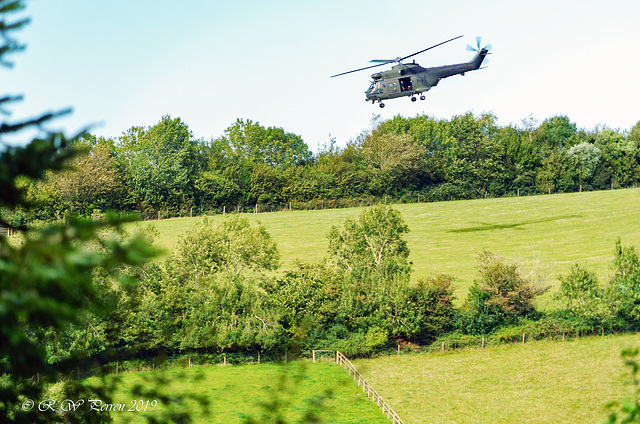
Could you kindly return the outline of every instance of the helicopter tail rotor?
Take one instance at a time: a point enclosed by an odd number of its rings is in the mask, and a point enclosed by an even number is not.
[[[490,43],[481,48],[482,41],[482,37],[478,36],[474,39],[476,39],[476,45],[475,47],[467,43],[466,50],[469,51],[477,52],[483,49],[489,51],[489,53],[492,49],[492,47]]]

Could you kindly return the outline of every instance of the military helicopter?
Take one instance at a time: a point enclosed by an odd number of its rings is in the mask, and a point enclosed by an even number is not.
[[[422,94],[438,84],[441,79],[458,74],[463,75],[467,72],[479,69],[491,49],[491,44],[481,48],[481,37],[476,37],[476,47],[467,44],[467,50],[477,52],[470,62],[437,67],[423,68],[414,61],[410,64],[403,64],[402,61],[464,36],[460,35],[407,56],[383,60],[371,60],[370,62],[377,64],[331,76],[331,78],[397,62],[390,70],[371,74],[372,81],[370,86],[365,92],[367,101],[378,102],[381,109],[385,106],[382,100],[411,96],[411,101],[416,102],[415,94],[420,94],[420,100],[427,98]]]

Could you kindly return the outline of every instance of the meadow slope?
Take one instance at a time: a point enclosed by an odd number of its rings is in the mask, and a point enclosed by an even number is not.
[[[147,423],[146,417],[159,418],[160,414],[172,410],[189,412],[195,424],[244,424],[249,418],[263,422],[276,422],[265,405],[280,404],[278,412],[287,423],[301,422],[301,418],[308,413],[320,415],[328,422],[347,424],[388,424],[387,420],[376,405],[367,400],[353,380],[336,364],[327,362],[315,363],[300,361],[294,363],[229,366],[208,365],[185,369],[176,368],[163,371],[148,371],[120,375],[121,385],[112,403],[126,405],[126,410],[132,406],[132,398],[128,393],[137,384],[148,390],[159,377],[167,382],[162,390],[168,396],[185,395],[203,396],[208,402],[208,415],[204,413],[199,403],[194,400],[179,402],[174,401],[145,412],[142,407],[140,412],[120,411],[111,413],[115,423]],[[158,396],[140,396],[133,399],[156,400]],[[261,421],[264,416],[271,416],[271,420]]]
[[[603,423],[608,415],[605,405],[612,400],[619,400],[631,393],[633,386],[626,385],[628,372],[621,358],[621,350],[631,347],[640,347],[640,334],[619,336],[593,337],[571,341],[544,341],[441,353],[406,355],[352,361],[363,375],[390,404],[407,423],[488,424],[509,423],[546,424]]]
[[[594,271],[603,279],[608,276],[616,238],[621,237],[623,244],[640,246],[640,189],[619,190],[523,197],[394,205],[401,213],[410,229],[407,239],[414,268],[413,280],[439,273],[454,275],[459,301],[464,298],[476,275],[478,256],[484,249],[519,263],[523,274],[533,273],[557,287],[559,275],[567,272],[572,263],[581,263]],[[281,253],[282,271],[292,267],[297,259],[308,261],[320,260],[327,255],[327,235],[332,225],[341,225],[347,217],[355,218],[360,214],[361,208],[245,214],[248,219],[262,222],[275,240]],[[200,218],[179,218],[145,223],[153,225],[160,233],[156,244],[168,253],[181,234]],[[541,307],[553,304],[551,292],[542,299]],[[224,218],[219,215],[211,218],[215,220]]]

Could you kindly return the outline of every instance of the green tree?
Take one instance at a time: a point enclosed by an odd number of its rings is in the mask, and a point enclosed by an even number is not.
[[[572,191],[576,187],[574,168],[568,157],[567,151],[563,150],[550,152],[542,161],[542,164],[536,175],[536,185],[539,192],[544,193],[561,192]]]
[[[262,287],[265,272],[277,269],[279,257],[276,246],[263,225],[250,225],[247,219],[232,214],[216,224],[206,217],[183,234],[170,258],[166,262],[166,271],[158,299],[158,307],[163,310],[166,317],[163,333],[170,334],[168,342],[170,347],[181,349],[211,348],[221,350],[233,350],[255,348],[273,349],[279,345],[282,331],[270,299]]]
[[[129,290],[136,283],[121,272],[123,266],[135,266],[149,258],[152,252],[144,239],[135,237],[126,240],[109,235],[120,232],[122,223],[131,220],[108,215],[102,220],[87,220],[70,216],[63,222],[36,228],[21,226],[21,242],[13,242],[0,232],[0,376],[0,421],[8,423],[111,422],[110,414],[97,414],[86,408],[65,414],[61,409],[40,411],[35,405],[51,393],[45,391],[48,385],[57,382],[58,402],[65,398],[78,399],[100,399],[106,403],[110,402],[117,385],[98,380],[96,384],[73,380],[80,357],[71,364],[46,355],[52,341],[50,336],[66,332],[70,325],[82,325],[87,312],[103,314],[108,304],[100,296],[99,287],[92,278],[92,273],[103,272],[113,277],[111,283],[123,291]],[[0,128],[0,211],[31,207],[25,196],[25,182],[40,181],[48,171],[66,169],[70,160],[80,154],[73,147],[82,135],[70,138],[59,132],[49,131],[46,127],[51,120],[64,113],[48,113],[32,120],[13,123],[2,121]],[[25,4],[18,0],[0,0],[0,64],[6,64],[6,55],[20,49],[20,45],[11,37],[13,31],[21,28],[27,23],[26,19],[9,20],[9,14],[21,10]],[[22,146],[9,146],[5,138],[14,140],[31,128],[38,136]],[[190,417],[170,406],[168,420],[186,422]],[[146,393],[164,401],[169,398],[151,387]],[[18,100],[19,96],[0,97],[0,106]],[[153,422],[164,422],[163,416],[152,417]],[[8,224],[4,216],[0,216],[0,224]],[[170,401],[179,403],[185,396]]]
[[[287,182],[284,171],[279,168],[274,168],[263,163],[254,165],[251,175],[251,193],[258,203],[264,204],[277,203],[281,203],[285,201],[284,194],[284,188]]]
[[[268,292],[273,294],[273,304],[283,315],[283,325],[291,338],[290,350],[321,348],[331,345],[335,340],[330,340],[331,328],[336,325],[338,316],[340,312],[340,300],[344,285],[341,277],[334,268],[325,261],[316,263],[297,262],[294,268],[287,271],[283,277],[272,281],[272,286],[267,288]]]
[[[379,204],[373,207],[364,209],[357,220],[349,218],[345,221],[343,229],[333,225],[328,235],[329,243],[329,253],[337,262],[338,266],[350,273],[356,280],[360,278],[373,278],[379,280],[390,280],[396,277],[407,276],[411,271],[411,264],[408,260],[409,250],[406,241],[402,238],[409,230],[398,211],[389,206]]]
[[[115,198],[119,190],[118,183],[118,173],[114,166],[114,160],[111,154],[111,147],[104,145],[97,145],[91,146],[84,140],[80,140],[74,147],[81,150],[86,150],[86,153],[75,158],[70,162],[70,169],[59,173],[48,172],[46,184],[52,185],[59,197],[59,203],[56,209],[61,212],[68,211],[90,217],[94,210],[103,211],[114,209]]]
[[[540,147],[544,159],[554,151],[565,150],[571,147],[574,143],[575,137],[577,133],[577,129],[576,124],[571,122],[567,116],[558,115],[553,117],[545,119],[536,131],[535,136]]]
[[[151,209],[177,210],[193,206],[197,195],[195,187],[198,176],[203,166],[198,154],[197,142],[193,140],[193,136],[187,125],[179,117],[175,119],[165,114],[157,124],[149,128],[133,127],[119,137],[117,145],[117,156],[127,175],[127,182],[130,187],[130,201],[133,207],[140,210]]]
[[[637,182],[640,178],[639,152],[638,147],[640,143],[635,142],[630,134],[628,138],[614,130],[606,128],[596,134],[595,145],[601,149],[602,155],[603,168],[606,170],[607,184],[612,188],[629,186]]]
[[[596,146],[587,142],[582,142],[571,147],[568,151],[568,155],[573,161],[580,186],[580,191],[582,191],[583,184],[587,183],[591,180],[595,173],[596,169],[600,162],[601,158],[601,150]]]
[[[408,125],[397,125],[398,128],[406,128],[407,134],[410,134],[416,142],[421,144],[425,150],[423,157],[424,165],[422,166],[420,188],[424,189],[435,185],[444,182],[446,167],[447,152],[455,143],[455,139],[451,134],[448,121],[444,120],[439,120],[429,117],[423,115],[408,119]],[[395,120],[401,117],[394,117]]]
[[[640,147],[640,121],[638,121],[630,130],[628,137],[628,140],[633,143],[634,143],[636,147]]]
[[[534,139],[530,130],[525,128],[524,130],[513,126],[508,126],[499,129],[496,136],[499,143],[504,152],[505,168],[505,173],[507,176],[508,186],[507,191],[523,194],[533,194],[535,191],[536,174],[541,164],[539,147],[537,143]]]
[[[217,272],[224,271],[233,275],[238,275],[252,272],[259,273],[277,269],[279,257],[276,245],[264,226],[259,224],[251,225],[248,220],[237,215],[230,215],[220,222],[215,223],[207,217],[196,223],[182,235],[174,250],[173,255],[167,260],[167,265],[172,271],[185,278],[194,280]]]
[[[263,162],[270,166],[285,168],[296,165],[303,164],[312,158],[312,154],[300,136],[286,132],[281,128],[271,127],[265,128],[258,123],[251,120],[237,119],[235,123],[225,130],[225,135],[219,139],[220,143],[225,146],[228,154],[256,162]]]
[[[201,173],[196,182],[196,189],[198,193],[198,198],[197,202],[201,208],[218,208],[227,207],[230,211],[232,205],[237,205],[243,197],[241,189],[234,181],[227,178],[219,172],[213,171],[205,171]]]
[[[505,184],[508,178],[504,165],[504,152],[496,142],[495,136],[497,131],[496,116],[489,114],[484,114],[476,118],[470,112],[466,114],[454,117],[449,124],[449,134],[455,141],[446,152],[445,181],[461,189],[465,198],[472,198],[484,195],[488,193],[499,194],[505,192]]]
[[[371,177],[370,183],[372,192],[377,195],[390,194],[395,194],[407,189],[414,189],[419,186],[424,165],[424,159],[425,149],[419,142],[415,142],[411,134],[388,131],[389,125],[379,125],[370,132],[365,132],[358,137],[354,146],[362,156],[368,167]],[[393,121],[398,120],[397,116]]]

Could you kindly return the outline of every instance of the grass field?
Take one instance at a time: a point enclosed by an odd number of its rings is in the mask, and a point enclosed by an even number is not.
[[[624,348],[640,346],[640,334],[585,338],[572,341],[544,341],[441,353],[410,354],[352,361],[363,375],[390,404],[407,424],[428,423],[492,424],[499,423],[602,423],[609,414],[604,405],[613,400],[620,400],[631,393],[632,387],[626,384],[628,371],[619,355]],[[210,415],[203,415],[198,404],[192,401],[182,403],[176,402],[149,412],[112,412],[116,423],[142,422],[145,414],[157,417],[167,407],[178,407],[191,412],[195,423],[244,423],[248,417],[259,418],[264,411],[260,404],[272,400],[283,380],[287,389],[280,397],[288,403],[283,415],[287,423],[296,423],[310,408],[308,400],[331,389],[333,394],[322,402],[322,415],[327,423],[379,424],[388,423],[377,407],[370,402],[344,370],[334,363],[299,361],[294,363],[233,366],[199,366],[187,369],[171,369],[162,373],[170,381],[163,390],[170,396],[181,394],[201,395],[210,401]],[[117,398],[112,402],[132,406],[132,400],[142,397],[129,395],[127,389],[138,383],[149,388],[160,373],[156,371],[122,374]]]
[[[570,265],[577,262],[585,265],[603,278],[608,275],[616,238],[620,237],[625,245],[632,244],[640,247],[640,188],[623,190],[478,200],[394,205],[401,213],[410,229],[407,237],[414,269],[414,279],[427,277],[436,273],[446,273],[455,276],[459,301],[465,298],[469,287],[475,279],[478,254],[485,250],[498,254],[510,261],[517,261],[525,275],[533,271],[556,287],[558,275],[567,272]],[[288,269],[297,258],[309,261],[322,259],[327,253],[327,236],[331,225],[341,225],[347,217],[358,217],[361,208],[311,211],[296,211],[245,215],[251,220],[258,220],[265,225],[277,244],[281,255],[282,269]],[[199,218],[180,218],[151,222],[160,233],[157,245],[169,252],[181,234]],[[544,309],[553,304],[551,292],[540,301]]]
[[[165,390],[168,395],[184,394],[203,395],[209,402],[209,414],[205,415],[197,401],[189,401],[179,405],[168,404],[147,412],[112,412],[115,422],[146,423],[145,415],[157,418],[164,408],[181,408],[191,413],[195,423],[239,424],[245,423],[248,417],[261,418],[265,411],[261,404],[272,401],[276,395],[286,402],[287,406],[281,410],[287,423],[297,423],[304,414],[310,410],[319,411],[307,401],[332,390],[332,394],[321,402],[320,413],[327,423],[362,424],[387,424],[388,422],[377,406],[367,400],[357,386],[341,368],[333,363],[324,362],[318,363],[298,362],[287,364],[271,364],[232,366],[202,366],[186,369],[175,369],[164,371],[164,377],[172,381]],[[136,384],[149,386],[159,372],[141,372],[122,375],[122,385],[117,392],[122,394],[114,399],[113,404],[125,404],[127,409],[133,405],[131,395],[123,395]],[[287,390],[278,392],[283,383]]]
[[[410,355],[353,361],[363,375],[392,406],[407,424],[416,423],[478,424],[515,423],[539,424],[546,423],[603,423],[608,415],[604,406],[610,401],[622,398],[630,393],[631,387],[624,384],[623,376],[627,371],[620,356],[622,349],[628,347],[640,347],[640,335],[597,337],[568,342],[546,341],[448,353]]]

